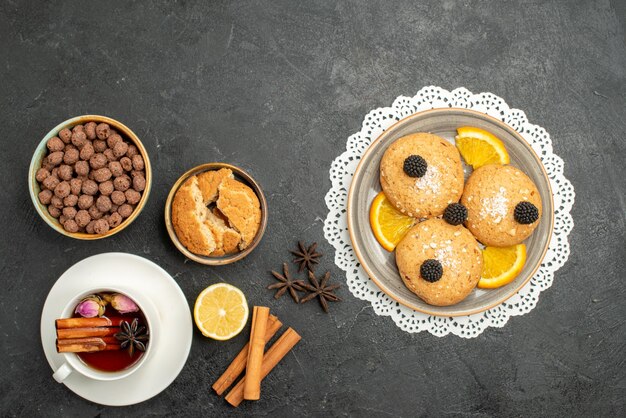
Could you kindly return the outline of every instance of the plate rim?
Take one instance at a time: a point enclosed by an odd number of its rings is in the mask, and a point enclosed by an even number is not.
[[[361,266],[379,289],[394,301],[414,311],[438,317],[456,317],[473,315],[487,311],[501,304],[513,296],[530,281],[540,267],[547,253],[554,230],[554,223],[555,213],[553,204],[550,216],[548,238],[537,263],[524,281],[499,299],[484,307],[443,314],[428,308],[418,307],[397,299],[382,283],[368,267],[364,260],[361,250],[356,243],[356,229],[353,225],[350,215],[353,207],[353,201],[356,194],[354,179],[363,168],[363,163],[366,158],[385,138],[394,128],[415,118],[430,114],[445,113],[456,111],[466,112],[475,117],[485,118],[496,125],[508,132],[520,142],[529,152],[541,168],[541,173],[547,183],[549,196],[554,196],[549,176],[539,156],[522,135],[509,125],[502,121],[488,114],[476,110],[456,107],[436,108],[423,110],[404,117],[385,129],[368,147],[362,155],[352,177],[348,194],[346,214],[349,234],[352,248]]]

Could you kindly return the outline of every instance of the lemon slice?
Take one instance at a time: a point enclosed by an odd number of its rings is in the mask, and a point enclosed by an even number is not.
[[[416,223],[416,219],[405,215],[398,211],[389,201],[382,191],[373,200],[370,210],[370,224],[375,237],[382,247],[388,251],[393,251],[409,229]]]
[[[241,332],[247,321],[249,314],[248,304],[244,295],[239,289],[226,283],[218,283],[208,287],[201,292],[196,301],[194,308],[194,318],[196,325],[204,336],[218,340],[227,340],[235,336]]]
[[[514,280],[523,269],[526,259],[526,248],[524,244],[521,244],[513,246],[500,248],[494,247],[486,247],[483,251],[483,270],[478,285],[479,288],[488,289],[498,288],[507,284]]]
[[[492,134],[482,129],[473,127],[461,127],[457,129],[458,134],[455,138],[457,147],[466,163],[476,169],[482,166],[490,164],[508,164],[510,161],[509,155],[502,141]]]

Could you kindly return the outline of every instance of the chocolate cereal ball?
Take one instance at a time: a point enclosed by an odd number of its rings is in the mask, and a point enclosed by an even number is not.
[[[111,210],[111,206],[112,204],[111,199],[107,196],[102,195],[97,198],[96,203],[97,204],[95,204],[98,210],[104,213],[108,212]]]
[[[59,218],[61,215],[61,209],[58,208],[51,204],[52,205],[49,205],[47,209],[50,215],[55,218]]]
[[[46,144],[49,151],[52,152],[63,151],[65,147],[65,145],[62,140],[58,137],[57,138],[56,136],[49,139]]]
[[[135,155],[138,155],[139,153],[138,149],[135,144],[131,144],[129,145],[128,146],[128,151],[127,149],[126,155],[131,158]]]
[[[132,183],[133,185],[133,189],[139,192],[143,191],[145,189],[146,185],[146,181],[144,177],[142,176],[136,175],[138,176],[133,177]]]
[[[84,125],[84,131],[86,135],[89,140],[93,140],[96,139],[96,130],[95,130],[97,125],[96,123],[92,121],[93,122],[89,122]]]
[[[93,142],[93,146],[96,152],[100,153],[104,152],[107,148],[107,146],[106,141],[102,140],[94,140]]]
[[[95,204],[88,209],[89,216],[90,215],[93,220],[97,220],[101,218],[104,214],[103,212],[99,211]]]
[[[55,196],[56,196],[62,199],[69,195],[71,190],[70,184],[66,181],[62,181],[55,187],[54,192]]]
[[[72,207],[76,205],[78,201],[78,196],[73,194],[70,194],[63,199],[63,204],[67,207]]]
[[[110,133],[110,128],[108,124],[104,123],[101,123],[96,126],[96,134],[98,138],[98,139],[103,140],[107,139]]]
[[[119,161],[123,169],[124,170],[128,172],[132,171],[133,168],[131,159],[128,157],[122,157]]]
[[[79,159],[79,153],[78,149],[68,149],[65,153],[63,157],[63,160],[65,164],[72,165],[76,163]]]
[[[39,200],[41,204],[45,205],[49,205],[50,204],[53,193],[51,190],[42,190],[38,195]]]
[[[53,166],[53,167],[59,165],[64,159],[64,152],[62,151],[57,151],[49,154],[47,158],[47,162]]]
[[[91,222],[91,218],[87,210],[82,210],[82,209],[78,211],[77,212],[74,218],[80,228],[84,228],[85,227]]]
[[[71,207],[66,207],[62,209],[62,213],[64,217],[65,216],[66,219],[74,219],[75,215],[76,215],[77,211],[75,208]]]
[[[47,169],[45,170],[51,171],[54,167],[48,160],[47,156],[46,158],[43,159],[42,164],[42,168]]]
[[[59,167],[57,172],[57,176],[62,180],[68,181],[72,179],[73,175],[73,169],[71,166],[63,164]]]
[[[119,158],[125,155],[128,149],[128,144],[120,140],[121,141],[117,142],[113,148],[114,155]]]
[[[109,163],[108,167],[114,177],[118,177],[125,173],[120,162],[116,161],[113,161]]]
[[[109,161],[116,161],[118,157],[116,157],[112,149],[108,148],[103,153],[103,154],[107,159]]]
[[[108,222],[104,219],[98,219],[94,224],[94,232],[97,234],[103,234],[109,231],[110,227]]]
[[[109,226],[112,228],[116,227],[120,225],[123,219],[119,213],[115,212],[111,214],[108,219]]]
[[[119,134],[115,133],[111,133],[107,139],[107,143],[108,147],[113,149],[117,143],[118,144],[119,142],[123,142],[123,140],[121,136]]]
[[[74,178],[70,180],[70,193],[73,195],[79,196],[82,188],[82,180],[78,178]]]
[[[131,181],[129,176],[125,175],[121,175],[113,180],[115,190],[118,190],[124,192],[128,190],[131,185]]]
[[[56,187],[60,182],[60,180],[55,176],[49,175],[51,176],[49,176],[43,180],[42,185],[44,188],[50,190],[54,190]]]
[[[94,227],[95,221],[93,220],[86,225],[85,229],[86,233],[90,234],[94,234]]]
[[[90,158],[89,163],[91,168],[95,170],[103,168],[106,166],[108,161],[104,154],[100,153],[96,153]]]
[[[75,164],[74,168],[78,176],[86,176],[88,175],[90,170],[89,163],[86,161],[79,161]]]
[[[134,155],[131,159],[134,170],[143,170],[145,166],[144,163],[144,161],[141,155],[137,154],[138,155]]]
[[[137,204],[140,200],[141,198],[141,194],[133,189],[129,189],[124,192],[125,194],[126,200],[129,204],[133,205]]]
[[[71,139],[71,143],[79,149],[83,149],[81,148],[87,143],[87,139],[86,134],[82,131],[74,131],[72,134]]]
[[[94,154],[95,150],[93,146],[90,142],[87,142],[80,151],[80,159],[86,161],[90,159]]]
[[[110,197],[113,204],[117,205],[121,205],[125,203],[126,202],[126,198],[124,193],[120,191],[116,190],[112,192]]]
[[[112,173],[109,169],[105,167],[94,171],[94,180],[98,182],[104,182],[108,180],[112,177]]]
[[[77,125],[72,128],[72,132],[84,132],[84,126],[82,124],[78,124],[80,125]]]
[[[78,201],[78,205],[79,209],[83,209],[84,210],[88,209],[93,206],[94,200],[93,196],[85,194],[79,196]]]
[[[92,180],[87,179],[82,182],[82,192],[85,194],[93,196],[94,195],[98,192],[98,186],[96,182]]]
[[[57,208],[57,209],[61,209],[65,206],[64,205],[62,200],[63,199],[55,195],[51,197],[51,205]]]
[[[59,136],[63,143],[68,144],[70,143],[71,139],[72,132],[69,129],[65,128],[59,132]]]
[[[103,182],[99,184],[99,190],[101,194],[106,196],[110,196],[114,190],[113,182],[110,180]]]
[[[123,204],[118,208],[117,212],[123,217],[121,218],[126,218],[130,216],[131,215],[133,211],[133,207],[131,205],[127,204]]]
[[[46,169],[45,168],[41,168],[37,170],[36,175],[35,177],[37,181],[41,183],[42,182],[49,176],[50,176],[50,172]]]
[[[79,228],[78,224],[77,223],[74,219],[67,219],[63,224],[64,229],[68,232],[73,233],[74,233],[78,232]]]
[[[51,176],[54,177],[58,178],[58,167],[56,167],[51,170]]]
[[[111,206],[110,213],[117,212],[117,211],[119,207],[119,205],[113,204]]]

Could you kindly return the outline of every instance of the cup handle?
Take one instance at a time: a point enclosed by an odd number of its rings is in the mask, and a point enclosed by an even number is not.
[[[73,370],[69,365],[68,363],[64,363],[61,367],[57,369],[55,373],[54,372],[53,377],[57,382],[61,383],[71,374]]]

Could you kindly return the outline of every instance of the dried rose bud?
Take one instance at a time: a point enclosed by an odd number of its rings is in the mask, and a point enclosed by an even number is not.
[[[122,314],[140,311],[135,302],[127,296],[117,293],[105,296],[105,299],[110,302],[112,307]]]
[[[97,295],[89,295],[81,300],[81,302],[76,306],[75,313],[77,313],[83,317],[90,318],[104,315],[106,303]]]

